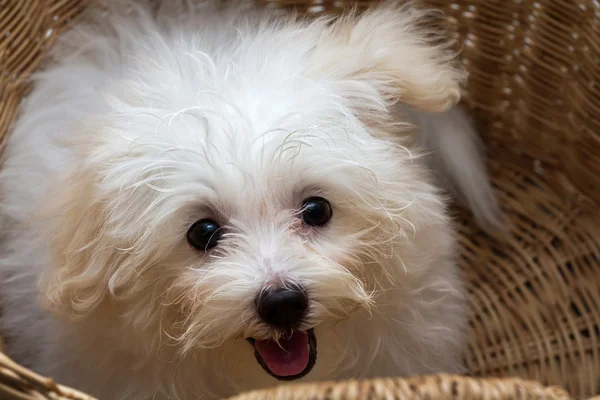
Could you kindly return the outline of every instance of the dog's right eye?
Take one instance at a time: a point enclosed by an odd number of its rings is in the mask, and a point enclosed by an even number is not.
[[[304,200],[300,216],[302,221],[307,225],[312,226],[324,226],[331,218],[332,214],[331,205],[326,199],[319,197],[312,197]]]
[[[221,227],[214,220],[208,219],[203,219],[192,224],[187,233],[187,239],[190,245],[196,249],[201,251],[205,251],[216,246],[222,235]]]

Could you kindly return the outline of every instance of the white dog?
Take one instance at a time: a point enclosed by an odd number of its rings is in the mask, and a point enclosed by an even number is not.
[[[52,60],[37,77],[10,139],[0,177],[3,239],[0,260],[4,312],[2,319],[9,355],[24,365],[104,399],[209,399],[297,379],[313,380],[460,372],[468,317],[464,288],[455,264],[455,236],[446,209],[446,198],[431,178],[426,163],[437,167],[442,184],[449,181],[485,226],[499,225],[498,211],[471,126],[458,109],[451,108],[459,99],[463,74],[436,33],[426,29],[428,12],[386,3],[364,14],[308,19],[240,4],[225,7],[210,1],[192,5],[170,1],[126,4],[121,0],[102,12],[91,12],[54,47]]]

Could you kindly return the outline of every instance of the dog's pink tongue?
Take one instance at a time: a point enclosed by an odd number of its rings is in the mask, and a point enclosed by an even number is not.
[[[276,341],[268,340],[255,340],[255,348],[267,365],[269,369],[274,375],[281,376],[291,376],[301,374],[306,368],[309,361],[309,346],[308,335],[303,332],[295,331],[289,339],[279,339],[279,346]]]

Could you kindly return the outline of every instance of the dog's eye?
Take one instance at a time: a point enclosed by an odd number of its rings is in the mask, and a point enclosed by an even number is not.
[[[307,225],[314,226],[324,226],[331,218],[332,214],[331,205],[326,199],[319,197],[312,197],[304,200],[302,207],[300,216],[302,221]]]
[[[210,219],[203,219],[194,223],[189,229],[187,233],[187,239],[190,245],[198,250],[205,251],[216,246],[221,238],[222,236],[222,232],[218,223]]]

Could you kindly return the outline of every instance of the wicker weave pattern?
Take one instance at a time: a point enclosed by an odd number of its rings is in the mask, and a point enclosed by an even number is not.
[[[443,7],[459,35],[466,67],[470,73],[467,103],[487,137],[491,155],[491,165],[501,202],[510,215],[512,236],[508,243],[483,237],[469,223],[462,226],[462,266],[470,282],[473,311],[473,343],[467,363],[471,372],[480,376],[494,375],[499,376],[516,375],[563,385],[576,397],[597,394],[600,390],[600,259],[599,255],[600,219],[597,203],[600,198],[599,174],[600,90],[600,4],[596,1],[456,1],[432,0],[431,4]]]
[[[52,379],[40,376],[24,368],[0,353],[0,399],[31,400],[42,400],[46,399],[59,400],[94,400],[92,397],[72,389],[55,383]]]
[[[55,39],[58,33],[68,25],[74,15],[78,13],[83,5],[81,1],[58,0],[50,1],[24,0],[0,0],[0,151],[3,149],[9,128],[15,118],[19,102],[28,89],[24,82],[28,75],[38,67],[46,51]]]
[[[367,381],[354,381],[339,383],[330,383],[291,385],[284,385],[273,389],[246,393],[232,398],[229,400],[327,400],[331,399],[342,400],[370,400],[387,399],[420,400],[432,399],[441,400],[461,399],[480,400],[488,399],[503,400],[524,400],[528,399],[545,400],[568,400],[572,398],[563,390],[553,387],[544,387],[537,383],[529,382],[518,379],[500,380],[491,379],[485,380],[479,380],[453,376],[440,375],[427,377],[407,379],[379,379]]]
[[[470,286],[472,311],[472,336],[466,363],[472,375],[480,377],[518,376],[547,384],[564,386],[575,399],[600,394],[600,165],[600,3],[595,0],[423,0],[445,11],[447,25],[456,33],[462,48],[462,57],[470,74],[465,105],[477,120],[490,148],[490,165],[501,202],[510,219],[512,236],[508,239],[491,238],[481,233],[473,224],[464,210],[456,209],[462,248],[460,263]],[[0,150],[16,115],[20,99],[26,94],[25,77],[39,66],[42,57],[57,35],[85,4],[80,0],[0,0]],[[561,398],[562,394],[515,381],[478,380],[437,377],[422,380],[373,382],[374,390],[390,390],[400,398],[417,398],[415,393],[430,394],[429,398],[528,398],[539,393],[539,398]],[[7,387],[18,387],[23,399],[84,397],[49,394],[58,390],[51,385],[17,384],[24,371],[8,361],[0,362],[0,380]],[[310,12],[327,11],[338,12],[355,2],[323,0],[256,0],[276,6],[294,6]],[[304,393],[314,393],[317,398],[325,398],[329,387],[347,393],[368,387],[354,383],[347,386],[308,386]],[[282,388],[269,398],[294,398]],[[358,6],[368,6],[370,1],[361,1]]]

